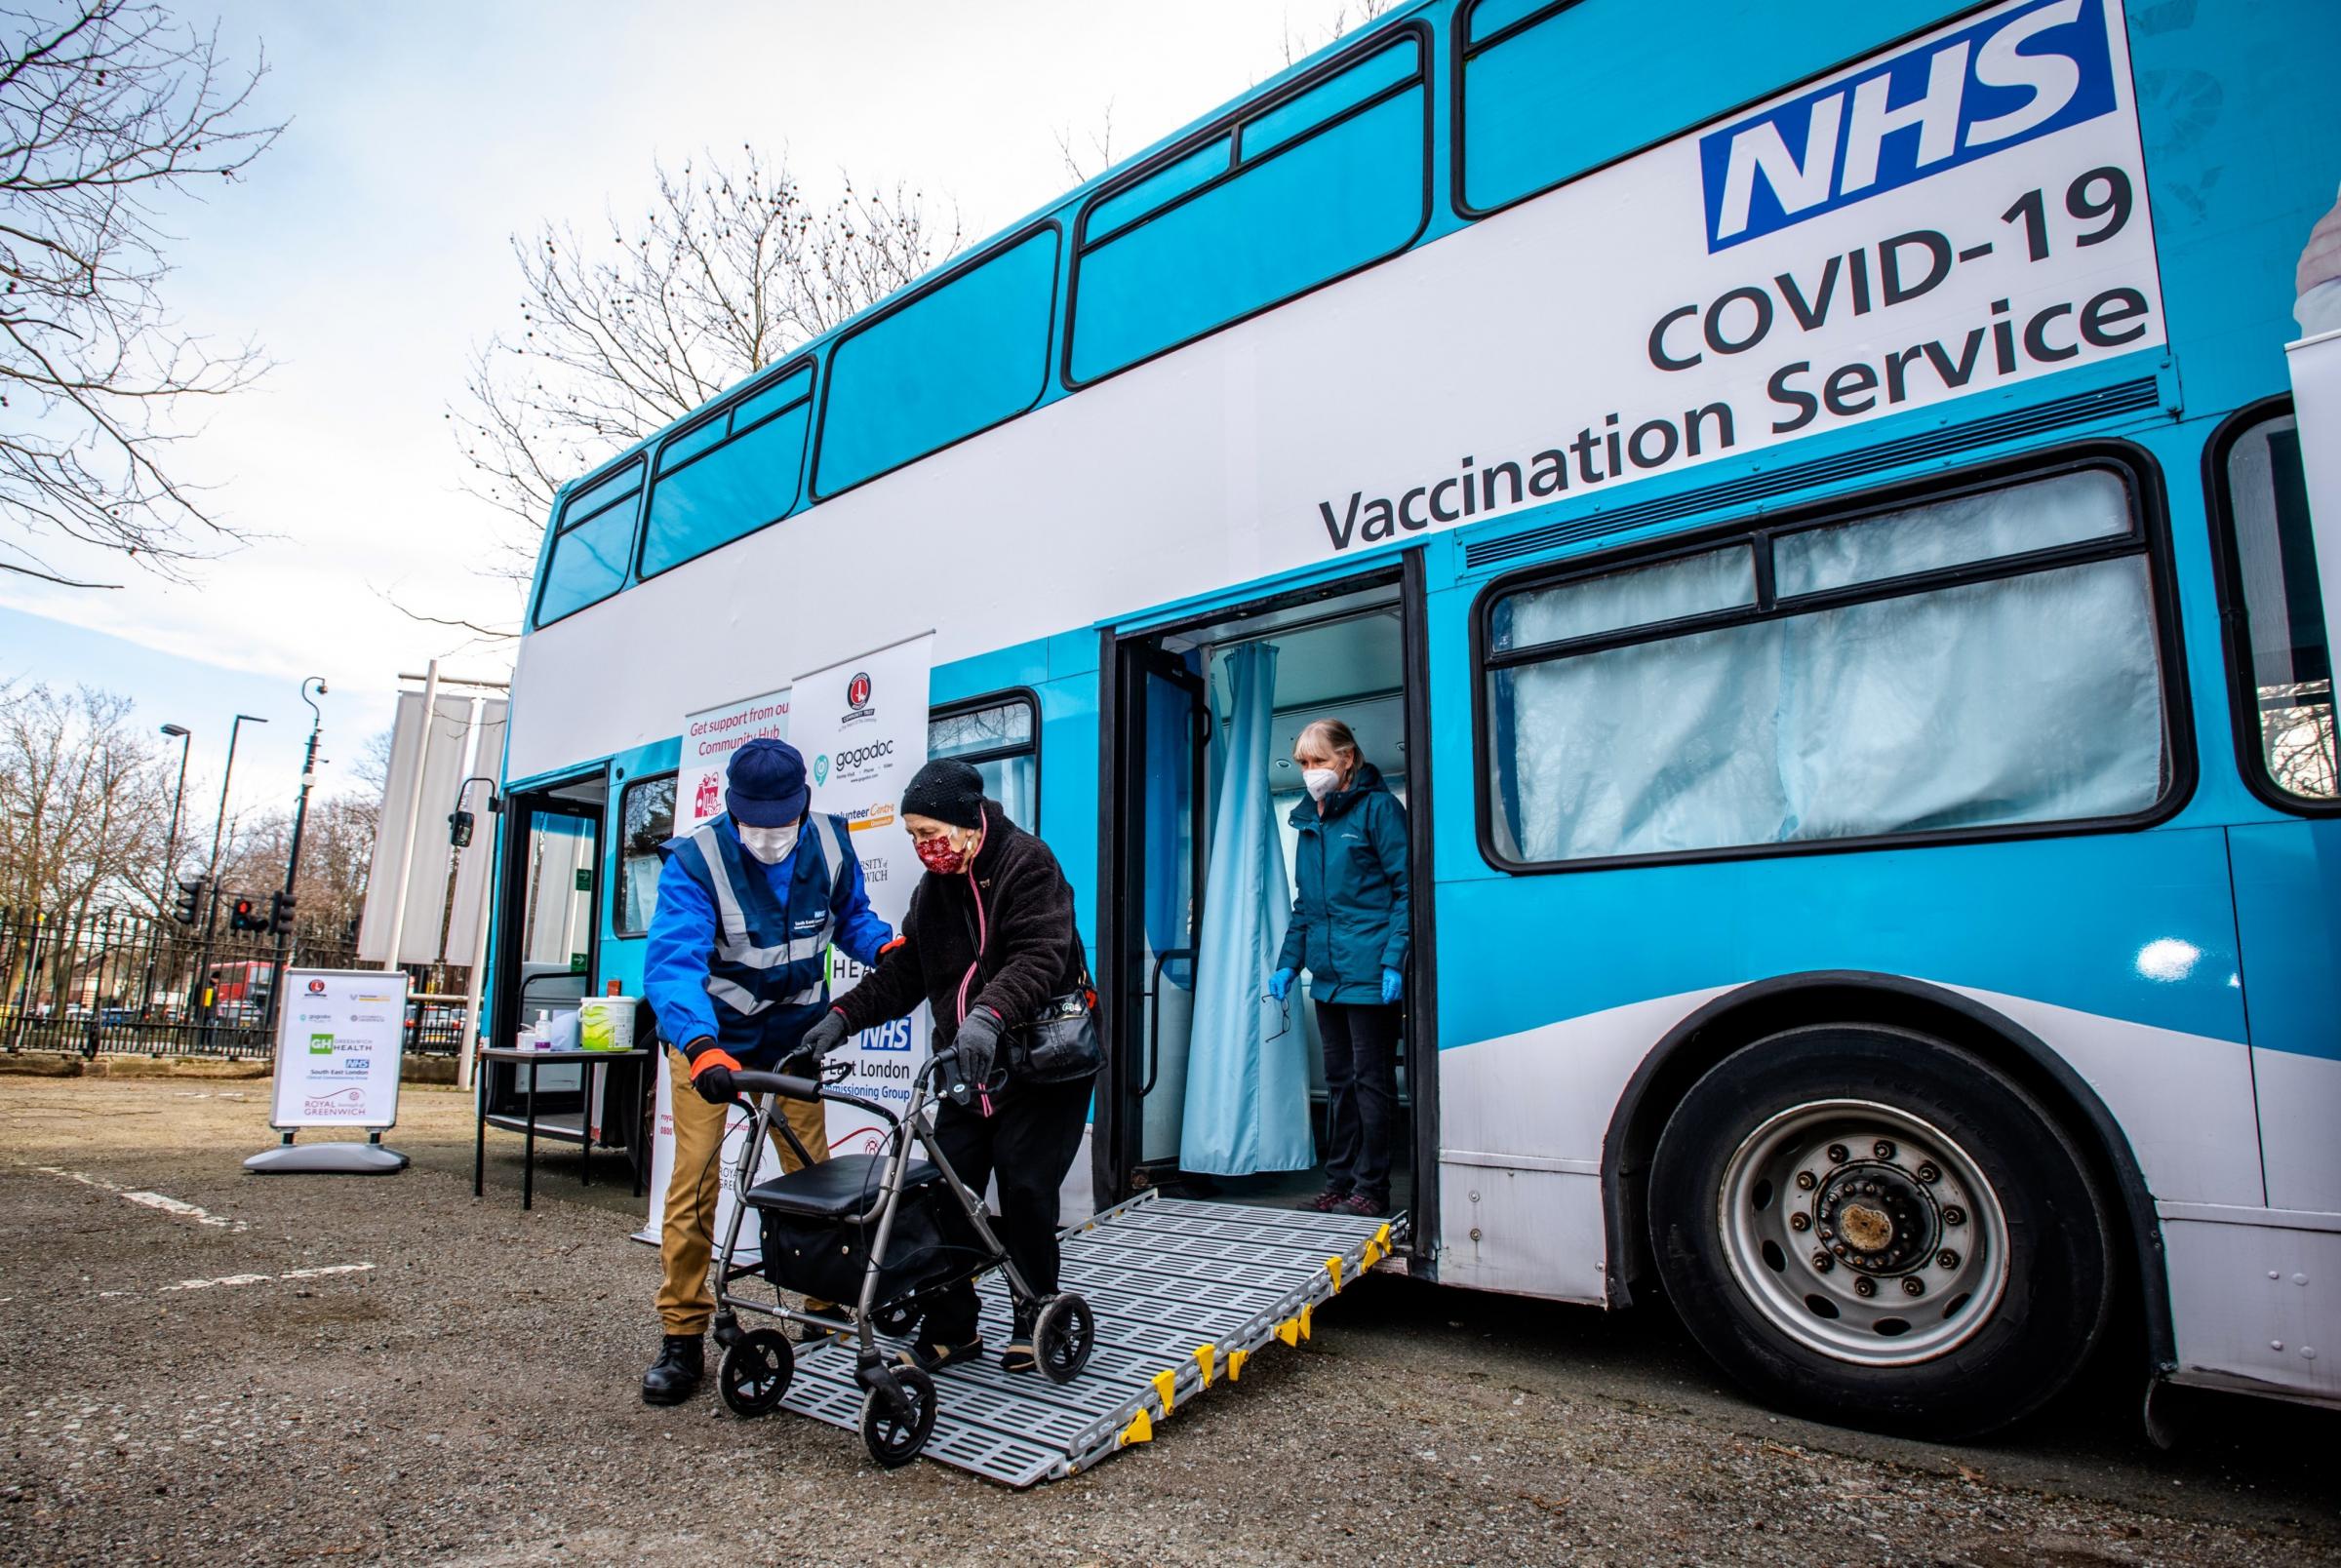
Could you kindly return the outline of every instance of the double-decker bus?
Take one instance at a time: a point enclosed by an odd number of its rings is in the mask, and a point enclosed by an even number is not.
[[[522,1023],[534,901],[587,899],[575,985],[635,987],[686,716],[933,628],[932,750],[971,756],[1072,877],[1109,1025],[1090,1141],[1095,1201],[1180,1183],[1193,1079],[1230,1071],[1229,1040],[1194,1031],[1196,988],[1252,949],[1258,911],[1212,889],[1215,813],[1300,800],[1292,737],[1313,717],[1344,718],[1409,811],[1412,898],[1396,1202],[1410,1216],[1405,1266],[1444,1284],[1614,1308],[1664,1296],[1722,1366],[1762,1397],[1838,1420],[1957,1436],[2025,1414],[2101,1348],[2168,1382],[2341,1400],[2341,866],[2330,662],[2287,361],[2301,255],[2341,179],[2341,10],[2316,0],[2173,5],[2132,0],[1821,0],[1787,10],[1741,0],[1421,0],[1215,110],[566,487],[550,518],[513,686],[492,1031]],[[1264,1201],[1314,1190],[1309,1173],[1219,1180],[1222,1195]],[[1299,1006],[1247,1048],[1308,1051]],[[580,874],[538,888],[527,871],[557,839]]]

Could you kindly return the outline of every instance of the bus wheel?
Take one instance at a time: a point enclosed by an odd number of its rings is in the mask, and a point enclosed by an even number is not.
[[[1926,1037],[1868,1026],[1827,1025],[1788,1031],[1744,1047],[1704,1075],[1671,1115],[1653,1156],[1648,1194],[1652,1247],[1671,1301],[1699,1344],[1736,1379],[1767,1402],[1835,1423],[1945,1438],[1976,1435],[2022,1417],[2049,1398],[2082,1365],[2108,1316],[2113,1270],[2106,1214],[2075,1145],[2023,1087],[1966,1052]]]

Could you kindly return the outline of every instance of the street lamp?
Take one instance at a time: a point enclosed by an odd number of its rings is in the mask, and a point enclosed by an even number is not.
[[[209,995],[211,962],[219,895],[218,859],[235,752],[241,725],[245,721],[263,725],[267,719],[239,713],[234,717],[223,773],[220,797],[209,865],[210,895],[196,983],[207,993],[202,1007],[207,1044],[216,999]]]
[[[275,941],[266,1023],[273,1030],[283,988],[283,979],[290,923],[289,911],[293,903],[307,804],[314,781],[318,748],[322,727],[322,712],[308,692],[312,683],[319,697],[329,693],[323,677],[308,677],[300,684],[300,699],[313,710],[313,725],[308,740],[296,814],[292,830],[282,906],[272,907],[271,920]],[[280,908],[287,912],[287,918],[279,919]]]

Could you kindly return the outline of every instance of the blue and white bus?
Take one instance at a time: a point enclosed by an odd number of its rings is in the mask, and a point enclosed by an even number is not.
[[[1664,1295],[1718,1362],[1762,1397],[1843,1421],[1957,1436],[2023,1415],[2101,1347],[2167,1381],[2341,1402],[2341,834],[2328,647],[2287,369],[2298,258],[2341,179],[2341,9],[2321,1],[1817,0],[1691,0],[1659,22],[1635,0],[1419,0],[1210,114],[565,488],[551,516],[512,693],[492,1031],[504,1038],[545,995],[524,933],[548,922],[584,944],[554,985],[638,984],[654,847],[670,823],[683,717],[933,628],[932,748],[972,757],[1073,877],[1113,1044],[1091,1137],[1096,1201],[1180,1182],[1189,1070],[1225,1071],[1224,1041],[1194,1038],[1193,995],[1250,914],[1208,894],[1214,810],[1299,798],[1290,742],[1309,718],[1343,717],[1410,809],[1414,925],[1404,1055],[1406,1266],[1445,1284],[1617,1308]],[[1232,725],[1237,654],[1275,649],[1267,725]],[[1266,1201],[1307,1177],[1218,1184]],[[1307,1049],[1306,1007],[1273,1048]]]

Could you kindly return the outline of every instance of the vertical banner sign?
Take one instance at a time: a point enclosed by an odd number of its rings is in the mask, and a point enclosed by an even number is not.
[[[672,826],[672,836],[685,836],[725,810],[725,772],[733,751],[754,738],[788,739],[790,690],[782,688],[687,715],[684,720]],[[658,1242],[668,1184],[673,1174],[674,1135],[670,1074],[665,1060],[655,1061],[655,1110],[647,1221],[636,1239]],[[748,1118],[734,1112],[719,1157],[723,1183],[715,1225],[719,1240],[729,1220],[734,1170]],[[651,885],[637,890],[636,907],[652,909],[655,881],[662,859],[636,861],[628,874],[645,877]],[[743,1231],[742,1262],[760,1258],[752,1227]],[[778,1174],[777,1164],[759,1164],[760,1179]]]
[[[794,686],[796,744],[806,757],[813,780],[813,809],[845,817],[872,909],[898,932],[921,868],[899,819],[899,796],[926,760],[932,633],[929,633],[799,679]],[[847,1086],[865,1097],[894,1106],[908,1103],[910,1080],[928,1051],[928,1021],[923,1013],[864,1031],[846,1048],[855,1066]],[[868,1114],[832,1103],[828,1108],[830,1143],[835,1153],[876,1151],[885,1132]],[[865,970],[843,952],[832,949],[832,995],[850,990]]]
[[[724,810],[725,771],[732,752],[754,737],[788,740],[790,692],[784,688],[685,716],[674,813],[674,833],[684,836]]]
[[[285,1000],[279,1010],[273,1081],[271,1124],[280,1129],[330,1126],[387,1128],[396,1121],[408,976],[402,971],[335,971],[289,968],[284,973]]]

